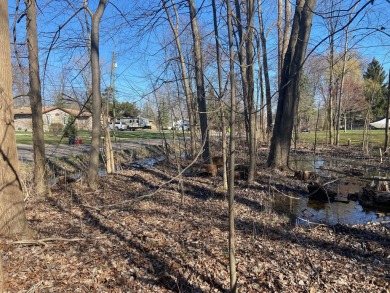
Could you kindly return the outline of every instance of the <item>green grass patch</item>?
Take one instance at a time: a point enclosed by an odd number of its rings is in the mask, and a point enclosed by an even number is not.
[[[162,133],[158,131],[150,130],[139,130],[137,131],[116,131],[115,133],[111,132],[112,141],[131,141],[140,140],[155,139],[159,139],[164,137]],[[62,137],[62,133],[45,132],[44,136],[45,138],[45,144],[53,145],[60,144],[68,144],[68,137]],[[16,138],[17,144],[23,144],[32,145],[32,132],[18,131],[16,133]],[[92,133],[88,131],[79,131],[77,136],[81,138],[83,143],[91,143]],[[174,137],[172,131],[164,131],[164,134],[167,139]],[[182,134],[176,134],[180,136]]]
[[[340,132],[339,130],[340,144],[343,145],[347,145],[350,140],[351,145],[361,147],[363,140],[363,130],[347,130],[345,133],[342,129]],[[368,130],[368,137],[369,145],[376,148],[379,147],[384,147],[385,137],[385,130],[381,130]],[[315,133],[313,132],[309,133],[305,132],[299,134],[299,141],[307,143],[314,143],[315,139]],[[317,143],[321,144],[322,143],[327,143],[329,140],[329,133],[325,131],[317,132]]]

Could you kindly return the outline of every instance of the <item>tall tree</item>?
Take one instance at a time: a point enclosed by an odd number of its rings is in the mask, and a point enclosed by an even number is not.
[[[229,219],[229,237],[228,241],[229,245],[229,261],[230,283],[230,291],[233,293],[238,292],[237,279],[237,273],[235,253],[235,228],[234,224],[235,220],[234,199],[234,192],[235,188],[234,183],[235,155],[235,131],[236,95],[235,71],[234,68],[235,58],[233,36],[232,15],[233,13],[231,7],[230,0],[226,0],[227,8],[228,41],[229,43],[229,62],[230,70],[229,74],[230,86],[230,140],[229,150],[230,156],[229,168],[228,185],[229,207],[228,213]]]
[[[228,190],[227,173],[226,162],[227,164],[227,142],[225,138],[227,133],[226,125],[225,110],[225,105],[223,101],[222,84],[222,66],[220,48],[219,36],[218,23],[217,14],[216,1],[212,0],[213,19],[214,31],[216,46],[217,69],[218,75],[218,97],[220,109],[220,114],[222,133],[222,146],[223,168],[223,182],[224,190]]]
[[[33,143],[34,161],[34,182],[36,193],[41,196],[46,196],[50,194],[50,190],[46,177],[46,163],[44,137],[43,125],[42,104],[41,87],[39,65],[37,27],[37,21],[36,0],[25,0],[27,20],[26,21],[29,67],[29,84],[30,86],[28,94],[30,101],[32,116]]]
[[[197,93],[198,108],[199,114],[199,119],[201,131],[203,150],[202,156],[205,163],[210,163],[211,157],[209,137],[207,114],[207,108],[205,94],[204,72],[202,50],[199,30],[198,27],[196,15],[197,15],[197,11],[195,5],[194,0],[188,0],[191,21],[191,25],[194,49],[193,50],[194,54],[195,70]]]
[[[258,6],[259,28],[259,32],[261,44],[262,52],[262,57],[264,72],[264,76],[266,101],[267,123],[267,133],[269,138],[272,131],[273,120],[272,113],[272,105],[271,88],[269,74],[268,59],[267,42],[264,25],[263,18],[263,14],[262,12],[260,0],[258,0]]]
[[[367,92],[367,98],[368,98],[372,108],[372,114],[376,120],[386,116],[386,100],[385,95],[386,91],[386,87],[385,83],[386,75],[382,65],[374,58],[368,65],[366,70],[363,75],[366,84],[366,88],[370,88]]]
[[[91,57],[92,79],[92,129],[92,142],[90,154],[88,178],[88,185],[92,188],[96,188],[97,184],[99,164],[100,136],[101,126],[101,116],[102,102],[100,84],[101,84],[101,80],[99,60],[99,32],[100,22],[107,4],[108,0],[100,0],[97,8],[94,14],[88,7],[84,7],[89,13],[92,19],[91,44]]]
[[[285,168],[288,164],[288,157],[291,145],[291,140],[295,114],[297,109],[297,102],[299,97],[300,79],[310,33],[314,8],[316,4],[317,0],[298,0],[296,5],[292,29],[288,48],[285,56],[279,93],[280,93],[273,132],[267,164],[272,167]]]
[[[237,22],[237,28],[239,37],[238,52],[242,84],[242,91],[244,103],[245,124],[247,132],[247,140],[249,152],[249,159],[248,182],[252,182],[254,180],[254,176],[256,163],[256,137],[254,97],[254,47],[253,38],[254,20],[255,6],[253,0],[245,1],[243,5],[240,0],[235,0],[235,6]],[[241,9],[246,13],[245,17],[241,17]]]
[[[180,68],[180,72],[182,76],[182,81],[184,89],[184,93],[186,98],[186,103],[190,128],[191,144],[190,148],[191,156],[195,155],[196,147],[196,136],[194,116],[192,112],[193,107],[192,106],[193,99],[189,79],[187,75],[187,70],[185,64],[185,60],[180,39],[179,30],[179,15],[174,1],[171,0],[172,8],[173,8],[176,22],[176,26],[174,23],[169,11],[167,4],[168,1],[164,0],[162,3],[165,11],[172,31],[174,35],[177,51],[179,55]]]
[[[5,0],[0,0],[0,9],[1,13],[0,20],[0,111],[0,235],[7,236],[15,236],[29,238],[33,235],[30,229],[29,229],[24,209],[23,193],[19,169],[19,165],[17,153],[15,132],[13,118],[12,76],[10,47],[10,41],[8,9],[8,2]]]

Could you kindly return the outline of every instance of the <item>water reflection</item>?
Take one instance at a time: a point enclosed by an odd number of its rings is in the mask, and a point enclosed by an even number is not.
[[[364,174],[364,177],[381,176],[386,176],[387,171],[377,167],[365,166],[362,160],[337,158],[338,159],[330,159],[323,157],[314,156],[310,157],[306,156],[292,155],[289,162],[291,168],[295,170],[302,170],[314,172],[324,178],[341,178],[330,187],[338,194],[335,202],[324,202],[312,200],[305,197],[297,199],[291,199],[282,195],[274,197],[274,209],[294,215],[298,224],[306,224],[309,222],[324,223],[332,225],[337,224],[353,224],[383,221],[390,221],[390,210],[383,212],[376,209],[367,209],[362,207],[358,201],[353,201],[348,199],[349,195],[358,193],[367,182],[358,179],[353,177],[344,177],[337,170],[344,170],[352,168],[360,168]]]
[[[273,205],[271,207],[273,210],[289,214],[294,218],[295,218],[297,223],[305,225],[309,222],[321,223],[333,225],[336,224],[363,224],[368,222],[389,221],[390,219],[390,211],[380,213],[375,210],[364,209],[357,201],[339,202],[324,202],[312,200],[306,197],[302,197],[298,199],[289,198],[283,195],[274,195]]]

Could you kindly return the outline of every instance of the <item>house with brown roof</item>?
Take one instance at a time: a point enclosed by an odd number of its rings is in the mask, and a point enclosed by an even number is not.
[[[54,106],[46,106],[42,108],[44,128],[44,131],[49,131],[51,124],[58,123],[64,126],[66,125],[69,119],[77,118],[75,122],[79,130],[92,130],[92,114],[86,111],[80,113],[80,110],[62,108]],[[14,120],[15,130],[20,131],[32,131],[32,113],[30,107],[23,107],[14,109]]]

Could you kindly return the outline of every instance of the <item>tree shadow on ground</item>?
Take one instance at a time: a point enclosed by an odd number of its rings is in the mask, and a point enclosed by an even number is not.
[[[126,246],[121,249],[131,248],[136,250],[148,263],[146,267],[149,274],[156,278],[148,278],[138,275],[133,276],[142,282],[155,286],[161,286],[168,290],[175,292],[204,292],[201,288],[191,283],[180,273],[169,264],[148,246],[144,245],[145,241],[145,236],[134,231],[128,231],[128,227],[120,223],[114,222],[106,215],[100,211],[86,206],[84,200],[75,192],[71,192],[71,203],[81,209],[82,213],[82,217],[76,213],[72,212],[72,208],[67,208],[60,204],[59,205],[57,200],[53,198],[49,199],[52,206],[68,214],[72,217],[77,218],[88,224],[92,228],[99,230],[103,234],[114,236],[119,242]],[[194,268],[186,267],[191,269],[191,273],[202,279],[205,282],[209,282],[211,287],[219,290],[219,292],[227,292],[223,285],[211,280],[200,272]],[[163,254],[174,262],[180,264],[180,260],[172,253],[167,251]],[[129,266],[134,266],[133,260],[129,257]],[[125,236],[124,231],[130,232],[131,237]],[[170,232],[166,230],[161,230],[169,237]],[[111,259],[107,256],[107,262]],[[107,251],[102,251],[103,255]],[[109,225],[111,221],[113,225]]]

